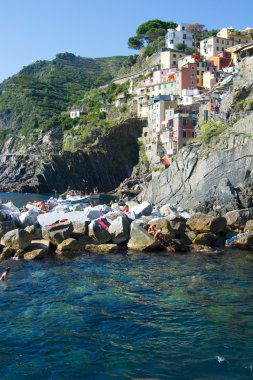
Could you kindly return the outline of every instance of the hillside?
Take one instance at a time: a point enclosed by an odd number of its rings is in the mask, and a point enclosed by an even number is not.
[[[252,110],[253,96],[253,79],[252,75],[253,63],[253,57],[247,59],[241,64],[234,89],[230,96],[226,96],[223,100],[223,106],[232,109],[234,118],[236,122],[232,125],[227,125],[226,129],[210,138],[208,143],[194,142],[180,150],[170,167],[161,174],[153,173],[153,178],[139,198],[144,199],[161,206],[167,203],[179,205],[187,209],[193,209],[203,212],[210,212],[221,215],[228,211],[250,207],[253,207],[253,128],[253,114]],[[246,111],[251,111],[247,115]]]
[[[68,106],[81,98],[85,90],[107,83],[115,76],[126,60],[128,58],[123,56],[103,58],[88,58],[78,57],[70,53],[63,53],[57,55],[55,59],[51,61],[38,61],[30,65],[23,68],[19,73],[4,81],[0,86],[0,127],[1,137],[8,135],[15,135],[20,128],[23,135],[29,134],[32,129],[36,129],[41,123],[66,110]]]

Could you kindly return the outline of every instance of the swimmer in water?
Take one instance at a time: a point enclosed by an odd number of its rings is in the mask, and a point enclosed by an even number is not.
[[[10,268],[7,268],[3,274],[1,275],[0,280],[1,281],[7,281],[10,270]]]

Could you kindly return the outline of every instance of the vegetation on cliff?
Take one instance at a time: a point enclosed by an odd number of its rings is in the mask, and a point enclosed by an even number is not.
[[[22,134],[29,134],[31,130],[38,128],[41,124],[47,122],[53,117],[59,115],[78,99],[82,97],[84,92],[93,87],[97,87],[107,83],[115,76],[126,60],[127,57],[120,57],[98,58],[94,59],[78,57],[70,53],[63,53],[57,55],[55,59],[51,61],[38,61],[24,68],[16,75],[4,81],[0,86],[0,129],[9,129],[1,135],[14,134],[20,129]],[[56,120],[52,120],[52,125]]]

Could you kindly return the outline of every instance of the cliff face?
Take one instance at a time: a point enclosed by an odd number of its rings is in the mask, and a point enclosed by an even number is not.
[[[59,192],[64,192],[69,185],[73,188],[85,190],[86,186],[90,191],[95,186],[104,191],[108,191],[118,186],[121,181],[130,175],[134,166],[138,163],[139,155],[139,150],[137,142],[137,138],[141,136],[143,124],[140,120],[130,119],[117,126],[111,128],[105,136],[98,138],[96,142],[87,146],[84,150],[73,152],[62,151],[63,139],[63,135],[60,127],[48,132],[41,132],[36,141],[32,144],[26,144],[25,139],[20,141],[20,137],[12,137],[0,148],[0,178],[1,188],[6,191],[27,191],[50,192],[55,189]]]
[[[163,205],[167,203],[176,204],[188,209],[218,214],[235,209],[253,207],[253,82],[253,57],[245,60],[241,65],[237,76],[234,81],[234,89],[232,94],[224,98],[222,102],[223,112],[231,108],[236,113],[236,117],[243,117],[231,127],[215,138],[207,145],[194,143],[181,150],[170,167],[161,174],[154,173],[151,181],[139,197],[159,205]]]
[[[253,180],[253,115],[239,121],[230,129],[222,134],[219,142],[216,141],[207,146],[199,144],[192,144],[180,151],[176,159],[169,168],[159,175],[154,173],[153,177],[147,188],[141,195],[141,199],[145,199],[155,204],[162,205],[168,203],[180,205],[185,208],[190,209],[194,208],[199,211],[212,212],[218,213],[225,210],[229,211],[236,208],[253,207],[253,194],[252,190]]]

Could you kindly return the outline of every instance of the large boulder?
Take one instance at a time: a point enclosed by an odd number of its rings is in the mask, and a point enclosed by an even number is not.
[[[61,255],[67,255],[80,253],[85,251],[85,246],[82,242],[75,239],[70,238],[65,240],[60,244],[57,247],[56,253],[60,254]]]
[[[41,212],[39,209],[39,211],[32,209],[25,212],[22,212],[19,217],[20,220],[23,226],[27,226],[34,225],[37,221],[37,219]]]
[[[13,248],[8,247],[4,247],[0,255],[0,259],[9,259],[13,257],[15,253],[15,250],[11,249]]]
[[[100,212],[99,210],[89,206],[90,207],[86,207],[83,212],[83,217],[90,220],[94,220],[100,217]]]
[[[187,227],[191,230],[195,232],[203,232],[224,233],[226,232],[227,222],[225,218],[223,217],[217,217],[207,214],[197,213],[197,214],[188,219],[186,223]]]
[[[130,224],[127,218],[122,216],[119,216],[118,218],[113,221],[112,222],[108,229],[108,232],[111,234],[112,238],[112,242],[115,244],[119,244],[126,241],[130,238]]]
[[[4,212],[0,210],[0,222],[5,221],[5,216]]]
[[[143,228],[137,223],[133,222],[131,225],[130,238],[127,245],[129,250],[142,251],[153,251],[158,250],[162,248],[160,244],[156,242],[152,236]]]
[[[176,207],[169,204],[166,204],[160,208],[160,213],[165,216],[173,215],[176,214],[177,210],[177,208]]]
[[[108,221],[104,218],[99,218],[101,219],[93,220],[89,225],[89,235],[95,242],[100,244],[109,242],[112,238],[112,237],[108,230],[109,225]]]
[[[111,211],[107,213],[104,216],[103,214],[103,218],[107,219],[108,222],[111,223],[119,217],[125,217],[125,218],[127,217],[126,214],[118,210],[119,211]]]
[[[72,222],[73,226],[73,232],[76,234],[86,234],[88,231],[88,226],[90,222],[90,221],[81,220],[77,220]]]
[[[172,228],[171,228],[169,220],[165,218],[161,217],[159,218],[155,218],[148,221],[148,225],[152,226],[156,226],[156,229],[162,229],[163,234],[169,235],[172,240],[175,236],[175,234]]]
[[[41,259],[45,258],[46,254],[44,250],[42,249],[37,249],[35,250],[34,250],[24,254],[23,258],[26,260],[41,260]]]
[[[67,221],[68,222],[64,222],[56,224],[51,226],[47,226],[42,228],[42,235],[43,239],[49,240],[52,244],[57,246],[58,245],[63,241],[66,239],[68,239],[73,231],[73,225],[72,223]]]
[[[34,226],[35,225],[30,225],[25,228],[25,232],[26,231],[31,234],[33,240],[38,239],[39,241],[42,237],[42,233],[41,229]]]
[[[16,229],[6,233],[2,238],[2,244],[12,249],[16,250],[21,249],[25,249],[30,245],[31,241],[31,235],[26,231],[22,229]]]
[[[131,207],[131,212],[132,212],[137,216],[135,217],[148,216],[151,214],[152,210],[152,205],[148,202],[146,201],[142,203],[137,205],[132,208]]]
[[[12,220],[8,221],[0,221],[0,239],[8,232],[13,230],[16,229],[16,226],[14,221]]]
[[[247,208],[249,209],[244,209],[231,211],[225,214],[225,217],[227,221],[227,225],[232,228],[237,229],[243,230],[245,225],[249,220],[253,219],[253,208]]]
[[[198,245],[210,246],[210,247],[214,246],[218,238],[214,233],[208,232],[206,233],[202,233],[198,234],[194,240],[193,239],[193,244]]]
[[[88,244],[87,246],[86,244],[85,250],[89,252],[100,253],[115,253],[120,252],[124,249],[116,244],[98,244],[100,245],[92,244]]]
[[[40,249],[43,249],[44,253],[47,254],[50,252],[50,241],[48,240],[42,239],[40,240],[32,240],[30,245],[27,247],[26,251],[28,252]]]
[[[253,220],[250,220],[246,222],[246,224],[244,228],[244,232],[249,231],[253,231]]]
[[[112,208],[104,204],[105,205],[98,205],[94,207],[93,206],[93,210],[96,210],[100,212],[100,214],[104,214],[103,215],[108,213],[112,211]]]

